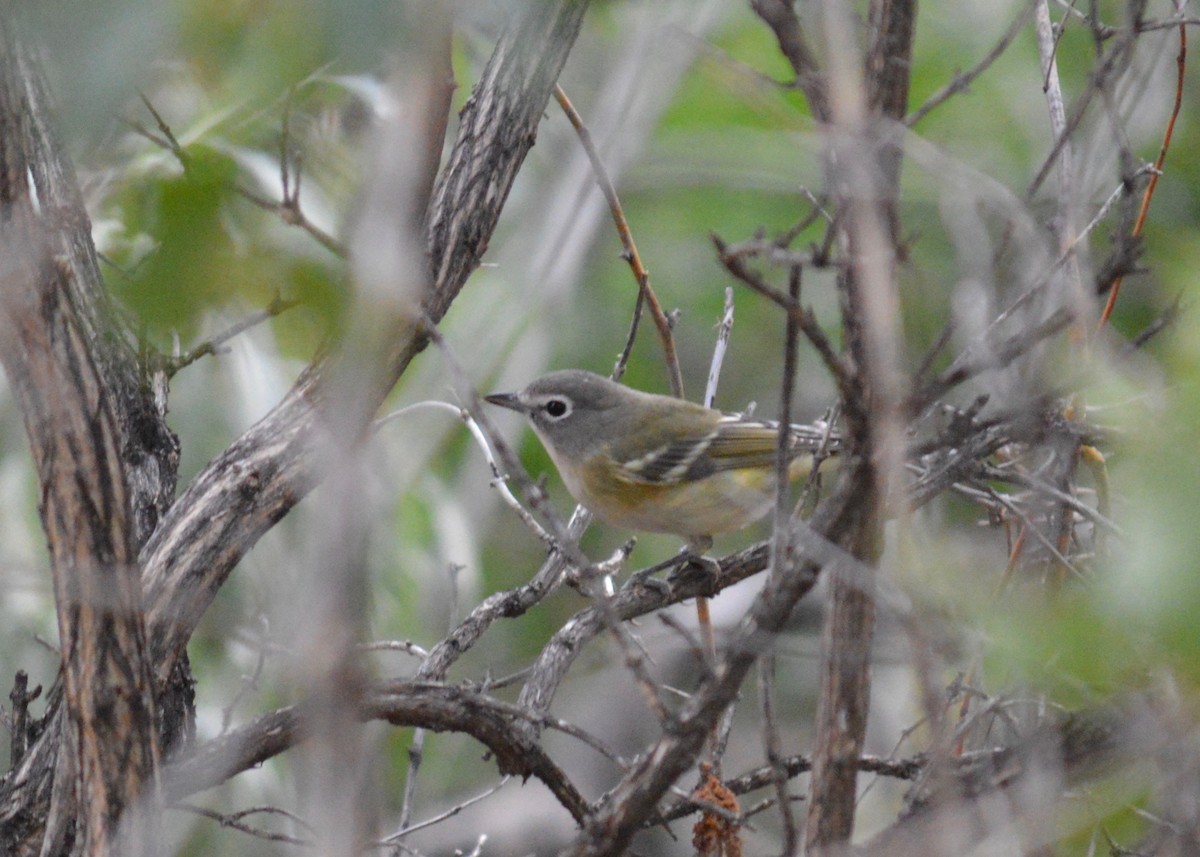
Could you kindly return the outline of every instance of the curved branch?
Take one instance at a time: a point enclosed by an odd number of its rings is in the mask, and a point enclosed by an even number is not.
[[[453,731],[471,735],[493,752],[501,773],[535,777],[544,783],[578,823],[583,824],[588,806],[565,774],[519,724],[527,718],[519,708],[462,687],[426,682],[391,681],[378,683],[366,691],[360,707],[363,720],[384,720],[396,726],[418,727],[434,731]],[[189,795],[214,786],[291,748],[301,740],[302,706],[292,706],[264,714],[247,725],[202,745],[164,770],[164,787],[168,800],[177,801]]]

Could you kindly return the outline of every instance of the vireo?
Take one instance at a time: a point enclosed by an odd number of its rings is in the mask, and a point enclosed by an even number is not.
[[[711,545],[711,535],[737,530],[764,516],[773,507],[778,426],[750,420],[676,398],[637,391],[590,372],[566,369],[541,377],[519,392],[488,395],[486,401],[524,414],[548,452],[572,496],[600,518],[619,527],[684,536],[699,555]],[[810,474],[817,450],[836,454],[840,440],[822,424],[791,427],[789,478],[793,480]]]

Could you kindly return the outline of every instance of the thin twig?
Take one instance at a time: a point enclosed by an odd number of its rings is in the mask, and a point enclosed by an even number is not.
[[[1031,199],[1041,186],[1058,160],[1060,154],[1081,122],[1093,98],[1098,90],[1107,85],[1109,78],[1130,56],[1138,34],[1137,26],[1121,32],[1120,37],[1112,46],[1101,64],[1090,73],[1088,83],[1076,101],[1073,111],[1066,119],[1062,132],[1056,136],[1055,142],[1026,191],[1026,196]]]
[[[502,500],[542,542],[552,549],[558,548],[556,540],[519,501],[508,486],[507,477],[500,468],[488,436],[466,409],[450,403],[434,400],[417,402],[392,412],[381,418],[376,423],[377,428],[418,410],[439,410],[452,413],[464,423],[484,456],[492,475],[491,485],[497,490]]]
[[[1024,523],[1027,532],[1031,532],[1034,537],[1050,554],[1057,561],[1066,569],[1080,579],[1086,579],[1085,575],[1068,560],[1054,543],[1045,535],[1019,506],[1007,497],[986,486],[980,486],[998,503],[1015,515]]]
[[[554,95],[578,136],[582,146],[590,161],[598,184],[608,203],[624,251],[623,255],[630,266],[645,304],[649,308],[660,338],[673,396],[684,398],[684,386],[673,336],[671,322],[650,285],[648,272],[642,262],[614,186],[593,143],[591,136],[582,119],[560,86],[555,84]]]
[[[407,753],[409,762],[405,778],[405,783],[398,823],[401,831],[406,831],[410,823],[416,799],[416,790],[421,766],[423,761],[427,731],[421,727],[413,730]],[[450,579],[453,596],[451,600],[453,606],[457,600],[457,567],[452,564]],[[447,633],[453,631],[458,610],[455,605],[448,611],[449,625]],[[478,441],[484,441],[482,434],[471,431]]]
[[[815,54],[808,44],[793,3],[786,0],[752,0],[751,7],[770,28],[775,35],[780,51],[790,64],[795,75],[795,84],[807,97],[811,112],[818,121],[824,122],[829,120],[829,99],[826,83]]]
[[[1186,308],[1181,304],[1182,292],[1180,292],[1170,306],[1161,315],[1148,325],[1124,346],[1122,350],[1122,355],[1128,355],[1141,348],[1152,339],[1175,322]]]
[[[910,414],[919,413],[951,389],[986,371],[1007,366],[1016,358],[1026,353],[1037,344],[1061,331],[1073,321],[1074,314],[1065,306],[1031,329],[1021,331],[993,347],[991,353],[975,360],[977,346],[966,349],[942,372],[914,394],[907,405]]]
[[[541,726],[560,732],[576,739],[613,763],[623,771],[628,771],[631,763],[614,749],[597,736],[576,725],[555,717],[546,716],[541,719]]]
[[[775,487],[774,522],[772,533],[772,554],[771,567],[777,569],[782,568],[784,563],[789,561],[788,550],[790,542],[788,522],[789,516],[790,483],[789,476],[792,441],[791,414],[796,367],[798,328],[797,314],[789,312],[786,316],[783,375],[781,382],[780,404],[774,468],[776,483]],[[789,279],[789,300],[794,305],[799,305],[802,269],[798,266],[791,268]]]
[[[843,397],[848,393],[848,377],[845,365],[811,312],[805,309],[786,294],[771,286],[756,272],[752,270],[717,236],[713,234],[711,238],[717,251],[719,260],[736,279],[782,308],[795,318],[797,324],[818,353]]]
[[[161,139],[157,138],[141,129],[140,125],[131,121],[126,122],[135,130],[140,132],[144,137],[168,149],[176,158],[186,173],[189,166],[189,157],[178,141],[169,125],[151,103],[145,94],[139,93],[140,99],[155,120],[162,137]]]
[[[1015,470],[1001,470],[986,466],[981,469],[981,475],[986,479],[1005,482],[1040,493],[1073,510],[1095,525],[1118,537],[1122,537],[1124,533],[1119,526],[1096,509],[1082,502],[1076,497],[1053,486],[1041,479]]]
[[[1075,172],[1073,148],[1066,132],[1067,125],[1066,110],[1058,71],[1056,55],[1061,29],[1057,34],[1051,21],[1047,0],[1036,0],[1034,23],[1043,74],[1043,89],[1047,101],[1052,137],[1060,141],[1058,164],[1057,214],[1054,232],[1060,253],[1066,257],[1065,266],[1070,287],[1070,299],[1075,305],[1077,318],[1083,319],[1091,306],[1085,299],[1078,256],[1075,250]]]
[[[904,124],[908,127],[913,127],[931,112],[956,94],[967,90],[973,82],[991,66],[1009,47],[1027,23],[1034,10],[1034,2],[1027,2],[1007,30],[984,58],[966,73],[956,73],[952,81],[930,97],[917,109],[904,118]]]
[[[340,258],[347,258],[347,250],[342,244],[314,224],[304,214],[299,203],[300,183],[300,170],[296,169],[294,179],[290,180],[285,147],[281,164],[281,175],[283,200],[276,202],[236,182],[232,183],[232,190],[252,204],[262,209],[278,215],[284,223],[302,228],[329,251]],[[190,165],[190,158],[178,141],[167,123],[145,95],[140,95],[143,103],[154,118],[163,137],[158,137],[136,122],[126,119],[124,123],[141,136],[158,146],[167,150],[177,159],[186,174]],[[287,132],[286,124],[290,115],[290,97],[285,104],[285,123],[282,146],[286,146]]]
[[[855,765],[860,772],[876,774],[902,780],[915,780],[923,769],[924,762],[920,757],[904,760],[894,760],[862,755]],[[723,781],[724,787],[735,794],[740,795],[771,786],[776,776],[776,767],[768,765],[734,778]],[[677,819],[705,809],[691,801],[683,801],[666,808],[661,815],[647,822],[647,826],[653,826]],[[811,772],[812,764],[810,757],[797,755],[780,759],[780,767],[789,779]]]
[[[216,821],[223,827],[236,830],[266,841],[286,843],[296,845],[311,846],[314,842],[286,834],[268,831],[246,824],[242,819],[250,814],[265,813],[281,815],[297,823],[304,824],[302,820],[293,814],[279,808],[271,807],[257,807],[230,814],[223,814],[210,809],[185,803],[177,803],[170,806],[171,809],[187,812]]]
[[[221,728],[219,734],[225,734],[229,729],[233,712],[245,696],[253,689],[257,689],[265,664],[267,653],[269,647],[265,644],[269,633],[269,624],[267,619],[264,615],[260,620],[262,630],[257,648],[256,662],[252,673],[248,676],[243,676],[236,693],[231,701],[222,710]]]
[[[432,826],[455,816],[471,806],[480,802],[496,793],[512,779],[508,774],[501,778],[499,782],[480,793],[457,803],[452,807],[425,820],[412,824],[402,821],[398,830],[375,844],[383,846],[395,846],[404,838],[417,831]]]
[[[779,808],[784,832],[784,843],[783,854],[797,854],[799,843],[799,834],[787,787],[787,772],[784,764],[780,734],[775,715],[775,656],[770,651],[761,657],[758,664],[760,706],[763,722],[762,737],[768,766],[772,770],[776,804]]]
[[[727,288],[725,292],[723,313],[717,329],[718,333],[713,352],[707,379],[703,403],[707,407],[714,407],[715,399],[720,375],[732,330],[734,319],[734,304],[732,288]]]
[[[720,375],[732,330],[734,318],[733,289],[726,289],[724,309],[718,328],[718,333],[710,365],[703,403],[707,407],[713,407],[719,382]],[[708,667],[715,663],[716,655],[715,637],[712,622],[710,606],[707,598],[701,596],[696,599],[695,606],[696,614]]]
[[[411,640],[389,640],[358,644],[355,649],[362,652],[383,651],[400,651],[419,658],[428,658],[428,651]]]
[[[214,336],[181,355],[163,359],[161,368],[167,375],[169,379],[181,370],[205,356],[220,354],[222,346],[231,339],[250,329],[267,321],[299,305],[301,301],[285,299],[277,294],[268,306],[248,316],[221,333]]]
[[[1176,120],[1181,110],[1185,78],[1187,45],[1186,26],[1183,22],[1179,26],[1179,51],[1176,58],[1177,74],[1175,97],[1171,115],[1168,121],[1150,179],[1144,192],[1136,221],[1131,236],[1135,238],[1141,235],[1148,214],[1148,210],[1164,166],[1165,160],[1173,135]],[[1114,307],[1124,278],[1123,274],[1113,282],[1104,308],[1098,321],[1097,332],[1107,323]],[[1177,3],[1177,12],[1182,13],[1182,3]]]

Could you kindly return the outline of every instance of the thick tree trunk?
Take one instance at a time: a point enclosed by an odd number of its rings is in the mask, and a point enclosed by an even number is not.
[[[41,737],[0,789],[0,846],[13,854],[32,852],[44,836],[60,851],[83,854],[140,853],[154,838],[159,740],[154,688],[147,653],[137,555],[138,542],[148,535],[173,493],[178,449],[124,339],[112,324],[90,237],[90,225],[70,169],[50,128],[45,87],[35,59],[16,35],[13,10],[6,8],[0,21],[0,357],[21,406],[40,485],[40,511],[48,546],[62,649],[63,677],[50,699]],[[45,751],[51,746],[71,746],[71,755]],[[147,808],[130,824],[132,806]]]

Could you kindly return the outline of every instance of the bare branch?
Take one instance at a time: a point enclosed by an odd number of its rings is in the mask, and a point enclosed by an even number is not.
[[[459,687],[426,682],[377,682],[365,690],[360,711],[362,719],[387,721],[395,726],[419,727],[435,731],[453,731],[471,735],[490,749],[502,774],[535,777],[545,783],[577,822],[583,823],[588,804],[536,742],[527,738],[525,730],[514,727],[527,716],[517,707]],[[302,739],[300,706],[294,706],[263,714],[249,724],[205,743],[168,765],[164,773],[164,787],[169,801],[177,801],[189,795],[210,788],[289,749]]]

